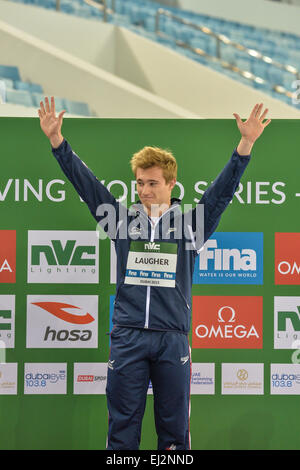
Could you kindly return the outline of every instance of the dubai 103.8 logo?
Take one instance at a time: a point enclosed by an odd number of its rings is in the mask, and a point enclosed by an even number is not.
[[[91,231],[28,231],[28,283],[98,283],[99,265],[99,255],[98,251],[99,241],[95,232]]]
[[[263,233],[251,232],[217,232],[207,241],[199,252],[199,256],[196,260],[193,279],[193,283],[198,284],[254,284],[258,285],[263,283]]]

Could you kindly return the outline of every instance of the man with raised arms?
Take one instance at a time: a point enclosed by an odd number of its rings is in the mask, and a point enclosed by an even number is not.
[[[241,137],[240,142],[222,171],[206,191],[197,206],[188,213],[188,224],[182,223],[183,214],[180,208],[180,200],[171,197],[177,175],[177,163],[171,152],[155,147],[145,147],[132,157],[131,166],[136,179],[139,204],[128,210],[121,205],[76,154],[61,133],[64,111],[56,115],[54,98],[40,103],[39,115],[41,128],[50,141],[54,156],[80,196],[86,203],[97,222],[103,227],[105,220],[103,206],[108,210],[112,208],[117,222],[115,230],[108,227],[107,231],[115,245],[117,261],[117,280],[113,319],[106,391],[109,416],[107,449],[118,450],[133,450],[139,448],[142,422],[150,379],[153,387],[155,421],[159,450],[187,450],[191,448],[189,428],[191,361],[188,338],[191,316],[191,293],[194,264],[200,248],[215,230],[223,212],[232,199],[244,171],[249,161],[252,147],[271,120],[265,120],[268,110],[263,110],[263,104],[256,104],[247,120],[243,122],[238,114],[234,114]]]

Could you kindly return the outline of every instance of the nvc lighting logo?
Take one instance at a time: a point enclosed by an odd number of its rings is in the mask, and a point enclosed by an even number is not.
[[[203,248],[199,251],[199,255],[196,260],[193,279],[193,283],[198,284],[263,284],[263,233],[251,232],[217,232],[204,244]]]
[[[284,296],[280,297],[278,296],[274,298],[274,349],[299,349],[300,331],[300,297],[294,297]]]
[[[98,254],[99,241],[95,232],[91,231],[28,231],[28,283],[98,283],[99,263],[99,252]]]

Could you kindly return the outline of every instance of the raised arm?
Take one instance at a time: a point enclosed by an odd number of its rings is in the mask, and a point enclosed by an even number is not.
[[[252,110],[248,119],[244,123],[238,114],[234,114],[239,129],[241,133],[241,139],[237,147],[234,151],[229,161],[221,172],[205,192],[199,202],[200,204],[204,204],[204,242],[209,238],[216,229],[219,223],[222,214],[232,199],[250,159],[250,154],[254,144],[271,121],[270,118],[264,123],[268,109],[263,110],[263,104],[256,104]],[[198,229],[194,223],[193,230],[194,232]]]
[[[40,119],[40,125],[42,130],[48,138],[52,147],[52,152],[64,173],[70,181],[81,198],[88,206],[93,216],[96,220],[108,234],[111,239],[115,239],[116,233],[115,229],[120,213],[120,205],[106,187],[101,183],[87,166],[77,155],[63,136],[61,130],[65,110],[61,111],[56,117],[54,97],[51,97],[51,106],[47,97],[44,104],[41,100],[38,112]]]

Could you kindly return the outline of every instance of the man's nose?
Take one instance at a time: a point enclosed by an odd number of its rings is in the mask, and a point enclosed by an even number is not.
[[[148,190],[150,189],[148,185],[144,185],[142,189],[142,194],[143,196],[147,196],[148,195],[150,191]]]

